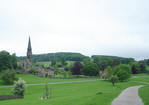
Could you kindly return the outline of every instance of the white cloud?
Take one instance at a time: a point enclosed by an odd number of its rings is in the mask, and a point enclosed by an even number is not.
[[[104,0],[42,0],[7,0],[3,1],[0,1],[0,31],[1,43],[0,50],[7,50],[11,52],[15,52],[19,55],[25,55],[29,33],[31,37],[33,50],[34,53],[45,53],[61,51],[81,52],[81,53],[89,55],[98,54],[103,54],[114,55],[128,57],[134,57],[139,59],[145,57],[149,58],[147,53],[149,52],[148,48],[149,46],[147,42],[149,38],[148,35],[149,31],[148,30],[148,1],[146,0],[141,1],[141,0]]]

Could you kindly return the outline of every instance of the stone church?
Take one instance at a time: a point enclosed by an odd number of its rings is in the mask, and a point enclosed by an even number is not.
[[[44,68],[41,66],[37,66],[33,65],[32,57],[32,53],[31,40],[29,36],[29,38],[28,45],[26,59],[20,62],[23,68],[23,72],[26,73],[31,73],[29,72],[31,68],[33,68],[37,70],[38,72],[38,74],[35,74],[42,77],[48,77],[46,76],[51,77],[55,76],[54,75],[54,71],[48,68]]]

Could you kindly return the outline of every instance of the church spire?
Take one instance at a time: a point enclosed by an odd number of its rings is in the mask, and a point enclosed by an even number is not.
[[[30,36],[29,38],[27,51],[27,58],[30,62],[31,64],[32,62],[32,50]]]

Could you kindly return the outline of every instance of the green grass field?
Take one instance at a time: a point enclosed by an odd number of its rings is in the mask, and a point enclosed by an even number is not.
[[[36,76],[29,74],[20,74],[16,76],[19,78],[21,78],[25,80],[26,82],[26,83],[30,84],[31,83],[40,83],[53,82],[60,82],[69,81],[73,81],[86,80],[94,80],[98,78],[81,78],[83,79],[78,78],[74,79],[60,79],[48,78],[44,78]]]
[[[40,100],[40,97],[43,96],[43,92],[44,86],[28,86],[25,94],[25,98],[24,99],[8,100],[0,101],[0,105],[110,105],[113,99],[117,97],[124,89],[128,87],[137,85],[141,85],[141,83],[131,82],[134,81],[139,78],[130,79],[130,80],[131,81],[118,83],[113,87],[111,83],[106,81],[102,81],[102,80],[97,81],[77,83],[61,84],[56,84],[48,85],[52,90],[52,98],[47,100]],[[83,80],[81,79],[48,79],[37,77],[32,75],[28,75],[20,74],[16,76],[22,78],[29,83],[38,83],[64,81],[70,81]],[[149,87],[148,86],[144,86],[146,87],[141,88],[139,92],[142,99],[145,104],[146,105],[148,105],[148,100],[147,98],[149,94],[148,92]],[[8,94],[12,94],[11,91],[12,88],[0,88],[0,93],[1,95]],[[149,78],[145,78],[141,78],[142,81],[144,81],[144,79],[148,82]],[[92,79],[82,79],[85,80],[94,80]]]
[[[21,78],[26,81],[27,84],[37,83],[41,83],[54,82],[59,82],[70,81],[74,81],[87,80],[94,80],[98,78],[85,78],[79,79],[81,78],[76,79],[78,78],[74,79],[60,79],[48,78],[44,78],[36,76],[29,74],[17,74],[16,76],[17,78]],[[4,85],[2,81],[0,79],[0,86],[3,85]]]
[[[146,85],[143,87],[139,89],[139,94],[142,99],[144,103],[144,105],[149,105],[149,79],[149,75],[147,76],[146,76],[143,78],[137,78],[132,80],[139,81],[143,82],[148,83],[148,85]]]
[[[144,103],[144,105],[149,105],[149,85],[148,85],[146,86],[145,86],[139,89],[139,94],[142,99]]]
[[[28,86],[25,94],[25,98],[23,99],[12,100],[0,101],[0,104],[3,105],[110,105],[110,104],[115,97],[119,95],[121,91],[130,86],[137,85],[136,83],[130,82],[118,83],[114,88],[111,83],[104,81],[96,81],[94,82],[75,83],[67,84],[63,84],[49,85],[50,88],[52,88],[52,98],[47,100],[40,100],[40,98],[43,94],[43,90],[44,86]],[[1,94],[11,94],[10,90],[12,89],[10,88],[1,88],[0,91]],[[102,93],[103,94],[98,94],[98,93]]]

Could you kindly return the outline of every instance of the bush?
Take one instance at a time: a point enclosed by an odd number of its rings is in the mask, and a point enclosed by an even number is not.
[[[110,79],[110,81],[113,85],[114,87],[115,85],[115,83],[118,82],[118,77],[116,75],[112,75]]]
[[[39,72],[38,70],[34,68],[30,68],[29,72],[35,75],[36,73],[40,73]]]
[[[108,79],[109,80],[112,75],[112,69],[109,65],[104,72],[104,75],[103,75],[105,79]]]
[[[61,72],[60,71],[55,65],[54,67],[54,74],[57,75]]]
[[[19,79],[19,80],[14,82],[14,87],[12,91],[14,95],[23,96],[24,96],[24,93],[26,89],[25,81],[20,78]]]
[[[131,74],[130,75],[131,71],[129,66],[124,64],[121,64],[119,65],[114,68],[113,75],[116,75],[120,81],[124,81],[129,79],[127,78],[130,78]]]
[[[97,65],[97,64],[92,61],[85,61],[84,63],[83,70],[83,74],[87,76],[97,76],[99,73],[99,69]]]
[[[15,77],[16,72],[15,74],[15,71],[11,70],[6,70],[2,72],[2,77],[1,77],[5,84],[13,84],[14,81],[18,79]]]

